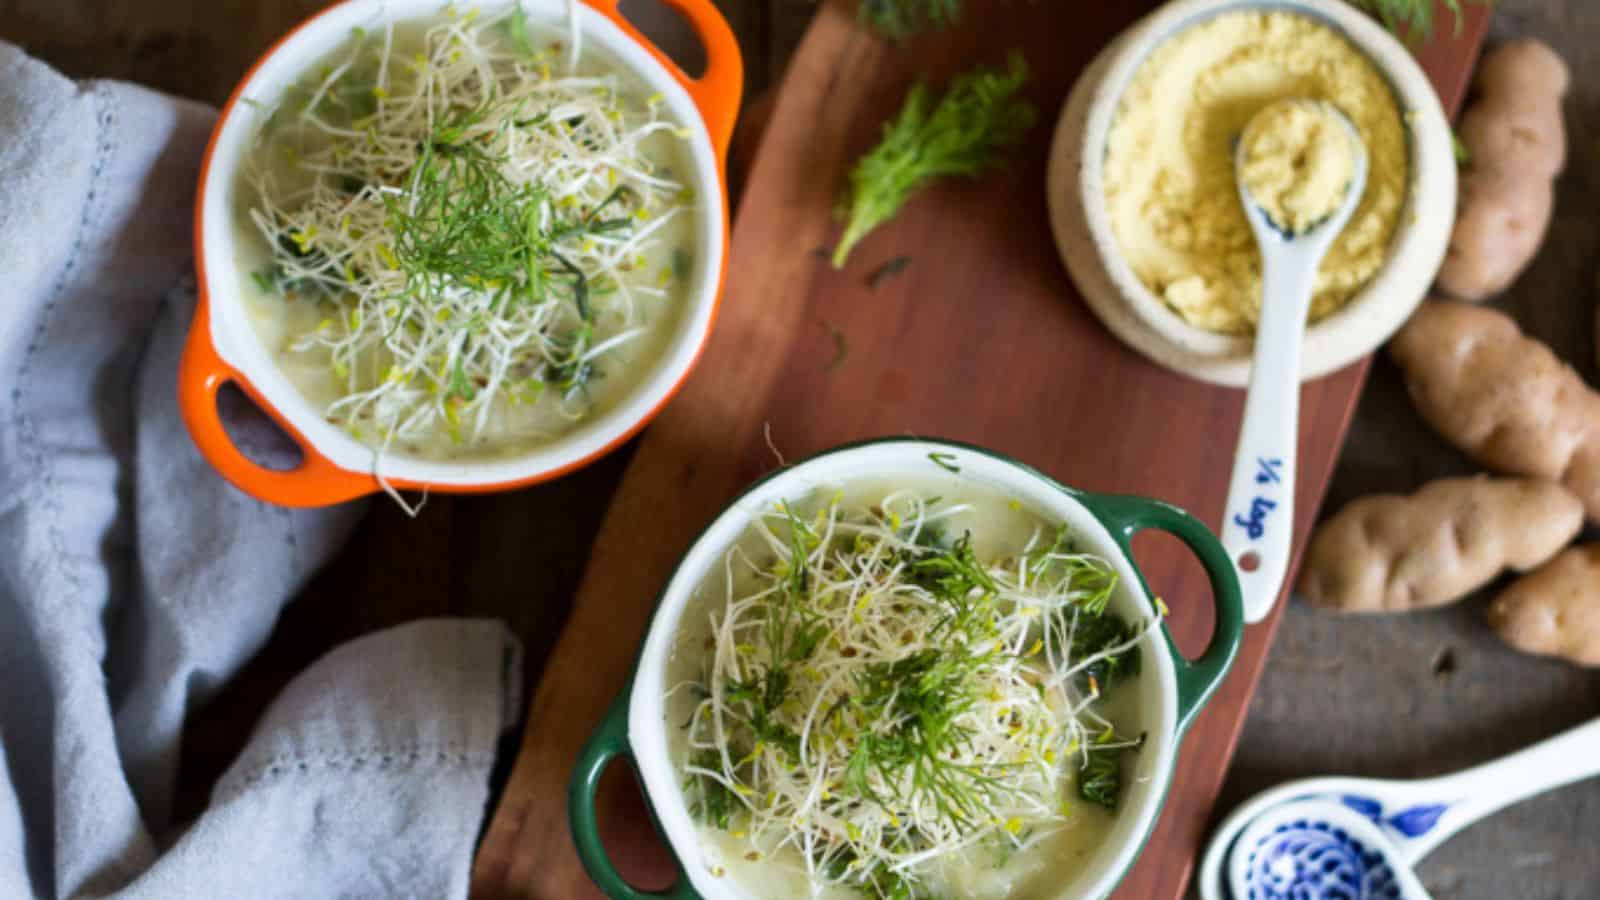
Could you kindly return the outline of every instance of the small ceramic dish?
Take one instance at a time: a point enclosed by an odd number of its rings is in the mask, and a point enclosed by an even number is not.
[[[944,442],[898,438],[864,442],[832,450],[772,474],[735,499],[690,548],[662,593],[630,680],[582,751],[570,783],[569,812],[578,853],[591,877],[612,898],[672,897],[711,900],[754,900],[729,878],[714,877],[683,793],[682,781],[670,758],[665,698],[669,661],[692,598],[759,514],[777,501],[800,499],[818,488],[869,478],[947,478],[994,490],[1070,528],[1084,549],[1108,559],[1121,577],[1111,608],[1131,621],[1154,616],[1150,592],[1132,559],[1130,541],[1137,532],[1151,527],[1176,535],[1195,553],[1209,575],[1215,607],[1215,632],[1205,653],[1193,662],[1182,657],[1164,628],[1145,637],[1138,688],[1139,727],[1147,734],[1111,832],[1056,896],[1062,900],[1106,897],[1133,864],[1158,817],[1177,765],[1179,744],[1187,727],[1228,671],[1240,641],[1243,614],[1234,570],[1217,539],[1195,519],[1168,504],[1142,498],[1092,495],[1063,486],[1037,471],[985,449]],[[671,890],[659,895],[631,888],[611,864],[596,828],[595,795],[603,771],[619,757],[628,757],[638,774],[656,825],[675,857],[682,876]]]
[[[1426,294],[1443,259],[1455,215],[1457,169],[1450,126],[1431,83],[1405,47],[1366,14],[1339,0],[1174,0],[1141,20],[1108,45],[1080,76],[1066,102],[1055,133],[1047,180],[1048,201],[1056,243],[1073,279],[1091,309],[1115,336],[1158,364],[1200,380],[1238,387],[1248,383],[1253,339],[1208,331],[1189,324],[1141,282],[1123,257],[1107,213],[1102,176],[1106,142],[1123,93],[1146,58],[1160,44],[1188,28],[1223,13],[1253,10],[1294,12],[1330,25],[1369,57],[1390,84],[1404,115],[1409,139],[1410,183],[1386,264],[1370,282],[1340,310],[1310,325],[1305,336],[1302,379],[1315,378],[1339,369],[1374,351],[1404,323]]]
[[[439,14],[438,0],[344,0],[301,23],[257,62],[221,110],[202,165],[195,222],[199,299],[179,372],[180,405],[189,429],[203,456],[229,481],[257,498],[287,506],[329,505],[380,490],[373,450],[330,422],[290,382],[248,322],[238,268],[232,210],[239,171],[259,125],[255,106],[269,105],[359,27],[369,30],[384,22],[424,19]],[[550,479],[585,465],[621,444],[653,418],[683,383],[709,337],[726,269],[728,223],[725,160],[742,91],[742,62],[731,29],[710,0],[665,0],[693,27],[705,51],[706,67],[701,77],[692,79],[624,19],[615,0],[583,0],[576,15],[585,46],[595,47],[658,94],[671,116],[688,129],[689,182],[696,197],[707,198],[694,233],[696,253],[682,314],[663,351],[633,390],[605,411],[560,438],[504,458],[443,462],[389,453],[382,460],[382,477],[392,487],[450,492],[493,492]],[[236,384],[298,442],[304,459],[296,469],[276,472],[253,463],[230,441],[217,414],[216,391],[229,382]],[[566,0],[480,0],[472,5],[489,14],[520,1],[530,23],[557,31],[567,28]]]

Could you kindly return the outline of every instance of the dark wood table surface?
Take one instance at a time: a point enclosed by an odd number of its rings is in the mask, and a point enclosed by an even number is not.
[[[1487,594],[1451,609],[1404,618],[1349,619],[1291,607],[1256,699],[1223,798],[1224,807],[1284,779],[1328,773],[1399,777],[1428,776],[1486,760],[1600,714],[1600,673],[1518,656],[1500,645],[1481,621]],[[338,642],[419,616],[491,616],[506,620],[527,645],[530,688],[564,618],[596,527],[631,451],[626,448],[590,468],[552,484],[498,497],[430,500],[418,521],[407,520],[392,504],[377,501],[347,551],[286,610],[267,647],[186,732],[181,809],[191,815],[203,807],[212,782],[240,748],[256,715],[293,675]],[[220,102],[255,56],[294,22],[324,4],[318,0],[0,0],[0,35],[75,76],[120,78],[213,103]],[[1550,237],[1532,268],[1502,301],[1531,333],[1549,342],[1595,382],[1594,324],[1600,239],[1600,5],[1594,0],[1500,0],[1494,36],[1538,35],[1560,49],[1574,69],[1574,90],[1566,105],[1570,153]],[[1442,846],[1419,871],[1436,898],[1600,898],[1600,780],[1522,803]],[[1376,364],[1328,499],[1328,510],[1371,490],[1408,490],[1433,477],[1471,471],[1471,466],[1416,420],[1391,363]],[[719,0],[745,48],[750,97],[775,83],[815,9],[809,0]],[[654,0],[625,0],[645,18]]]

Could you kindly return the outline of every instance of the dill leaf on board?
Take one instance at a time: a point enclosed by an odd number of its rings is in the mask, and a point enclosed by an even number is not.
[[[832,256],[833,267],[842,269],[855,245],[878,226],[893,218],[914,194],[937,179],[954,176],[973,177],[1000,164],[1002,151],[1018,142],[1034,123],[1037,114],[1032,104],[1018,96],[1028,77],[1027,64],[1020,54],[1013,52],[1004,71],[982,66],[954,78],[943,96],[935,100],[924,82],[912,87],[899,114],[885,126],[882,141],[852,167],[836,214],[846,225]]]
[[[1418,40],[1426,40],[1431,37],[1434,25],[1435,0],[1348,0],[1354,5],[1377,17],[1390,31],[1398,34],[1405,32]],[[1444,0],[1444,5],[1453,14],[1456,33],[1460,30],[1463,12],[1460,0]],[[1475,0],[1475,2],[1490,2],[1490,0]]]

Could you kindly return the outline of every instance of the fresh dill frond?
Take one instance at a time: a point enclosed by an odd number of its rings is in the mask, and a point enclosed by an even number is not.
[[[1012,53],[1005,71],[982,67],[954,78],[942,98],[933,99],[925,82],[912,86],[897,117],[886,125],[881,142],[858,161],[852,169],[835,215],[846,224],[831,259],[835,268],[842,268],[856,244],[880,225],[893,218],[915,193],[937,179],[954,176],[973,177],[1000,164],[1001,151],[1019,142],[1037,118],[1033,105],[1018,97],[1027,79],[1027,66],[1020,54]]]
[[[858,11],[859,20],[897,43],[929,27],[941,28],[950,26],[959,20],[962,10],[961,0],[861,0]]]
[[[1426,41],[1433,34],[1434,22],[1435,0],[1349,0],[1356,6],[1365,10],[1378,18],[1394,34],[1407,34],[1417,39]],[[1453,14],[1456,33],[1460,30],[1463,12],[1460,0],[1444,0],[1444,5]]]

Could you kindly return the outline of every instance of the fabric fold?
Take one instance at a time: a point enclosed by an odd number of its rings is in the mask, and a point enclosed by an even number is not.
[[[197,823],[170,822],[183,723],[265,643],[283,607],[338,549],[361,514],[360,504],[328,510],[289,510],[260,504],[227,485],[198,455],[179,419],[175,372],[194,303],[191,250],[192,204],[201,156],[215,114],[205,107],[113,82],[74,83],[0,41],[0,367],[0,897],[462,897],[496,742],[518,704],[518,643],[499,623],[443,620],[408,624],[339,647],[296,680],[274,703]],[[242,444],[270,454],[283,442],[266,417],[244,403],[222,409]]]
[[[519,700],[520,646],[499,622],[432,620],[399,626],[338,647],[294,680],[266,712],[243,753],[216,785],[209,810],[159,861],[117,896],[131,900],[216,896],[215,885],[227,885],[226,896],[246,898],[357,897],[410,898],[465,897],[470,873],[471,852],[489,799],[486,773],[493,764],[505,699]],[[386,713],[382,718],[366,714],[377,698]]]

